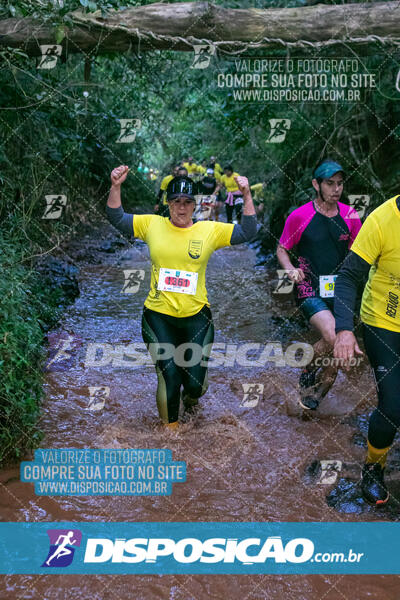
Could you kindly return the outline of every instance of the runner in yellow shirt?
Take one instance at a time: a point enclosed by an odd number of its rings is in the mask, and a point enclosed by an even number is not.
[[[340,271],[336,282],[334,310],[336,322],[336,340],[334,350],[335,357],[347,365],[354,362],[354,354],[362,354],[354,334],[354,315],[358,284],[368,277],[363,294],[360,314],[361,318],[365,349],[374,373],[379,403],[369,419],[367,456],[362,472],[361,490],[365,499],[369,502],[378,506],[386,503],[389,496],[384,480],[384,472],[387,456],[400,424],[400,232],[400,196],[396,196],[385,202],[373,211],[367,218],[359,232]]]
[[[183,163],[183,168],[184,166],[187,170],[189,176],[193,175],[197,170],[197,165],[194,161],[193,157],[190,156],[187,161]]]
[[[206,159],[203,159],[197,166],[197,172],[200,176],[204,176],[206,173],[207,168],[206,165]]]
[[[264,183],[258,183],[250,186],[253,197],[255,207],[257,216],[262,217],[264,210]]]
[[[121,231],[132,234],[146,242],[149,248],[151,261],[151,278],[150,291],[145,301],[142,322],[142,335],[155,364],[158,379],[157,404],[161,420],[167,425],[173,428],[177,427],[181,392],[184,407],[189,410],[198,404],[198,398],[204,394],[207,388],[207,362],[210,355],[214,334],[213,322],[208,300],[205,282],[206,266],[212,253],[221,247],[243,243],[255,236],[257,221],[247,178],[238,176],[236,182],[244,198],[243,218],[240,225],[203,221],[193,224],[192,216],[195,206],[195,183],[187,176],[173,178],[166,189],[171,218],[151,214],[139,215],[125,214],[121,205],[120,187],[125,180],[129,170],[125,165],[114,169],[111,174],[112,184],[106,208],[107,215],[111,223]]]
[[[218,163],[216,158],[215,156],[211,156],[210,159],[210,161],[208,166],[212,167],[216,173],[214,173],[214,175],[215,177],[217,172],[219,176],[223,176],[223,171],[220,164]]]
[[[227,192],[227,197],[225,201],[226,213],[228,223],[232,223],[233,213],[235,210],[235,222],[239,222],[241,218],[243,201],[243,196],[237,184],[236,180],[240,173],[234,172],[232,165],[227,165],[224,169],[224,175],[221,176],[219,187],[223,186]]]
[[[222,173],[220,171],[213,163],[207,165],[207,169],[212,169],[213,171],[213,175],[217,181],[217,182],[221,182]]]

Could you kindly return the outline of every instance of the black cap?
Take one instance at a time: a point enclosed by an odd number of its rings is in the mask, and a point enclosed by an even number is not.
[[[190,178],[186,176],[179,176],[173,178],[169,183],[166,190],[167,196],[167,200],[169,200],[182,196],[187,198],[195,202],[196,187],[195,182]]]

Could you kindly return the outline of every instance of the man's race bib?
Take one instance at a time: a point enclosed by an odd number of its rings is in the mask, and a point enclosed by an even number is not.
[[[319,277],[320,297],[327,298],[334,297],[334,293],[335,281],[338,275],[328,275]]]
[[[195,295],[197,287],[198,273],[175,270],[172,269],[160,268],[159,273],[158,290],[169,292],[174,292]]]

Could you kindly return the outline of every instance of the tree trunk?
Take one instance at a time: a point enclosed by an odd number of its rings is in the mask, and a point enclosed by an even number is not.
[[[158,3],[112,12],[104,19],[100,12],[84,13],[80,10],[70,13],[75,26],[64,28],[63,53],[83,52],[88,53],[123,52],[134,49],[147,50],[157,49],[192,50],[192,45],[208,41],[225,50],[246,50],[249,43],[251,47],[283,48],[288,45],[293,48],[321,47],[349,43],[363,47],[375,40],[379,43],[379,38],[386,38],[387,43],[400,45],[400,21],[397,3],[393,1],[366,4],[320,5],[297,8],[255,9],[228,9],[205,2]],[[17,19],[0,20],[0,46],[18,47],[31,56],[41,55],[39,44],[55,44],[55,29],[29,18]]]

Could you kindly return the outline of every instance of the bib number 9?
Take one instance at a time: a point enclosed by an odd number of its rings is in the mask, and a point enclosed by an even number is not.
[[[330,298],[334,297],[335,282],[338,275],[329,275],[325,276],[319,276],[320,296],[322,298]]]

